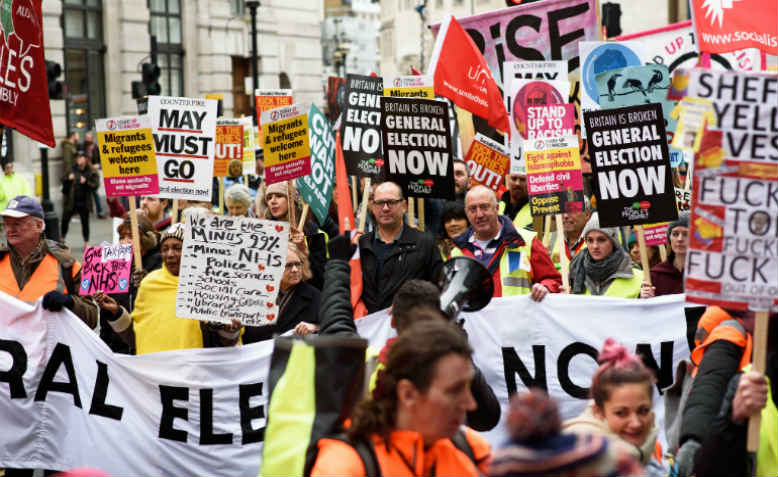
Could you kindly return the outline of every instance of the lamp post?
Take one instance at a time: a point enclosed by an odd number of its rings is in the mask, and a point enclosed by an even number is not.
[[[426,18],[426,14],[425,10],[427,5],[427,0],[418,0],[418,3],[415,9],[419,15],[421,24],[420,27],[420,71],[424,71],[424,23]]]
[[[260,6],[260,2],[255,0],[246,1],[246,5],[249,9],[251,20],[252,53],[252,84],[253,88],[252,95],[252,99],[254,96],[254,92],[259,88],[258,71],[258,61],[257,38],[257,33],[256,20],[258,7]],[[251,101],[254,119],[254,123],[258,125],[259,121],[256,108],[256,100]]]

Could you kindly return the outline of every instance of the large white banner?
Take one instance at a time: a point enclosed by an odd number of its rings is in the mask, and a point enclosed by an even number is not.
[[[267,377],[272,341],[242,347],[173,351],[139,356],[115,355],[70,312],[54,313],[35,308],[0,293],[0,467],[63,469],[88,465],[115,475],[187,476],[194,475],[256,476],[259,470],[267,400]],[[465,315],[465,325],[477,362],[506,410],[509,392],[526,390],[527,386],[544,386],[559,403],[564,418],[575,416],[584,409],[586,390],[596,367],[593,357],[607,337],[614,337],[633,349],[648,351],[658,365],[661,386],[669,385],[675,364],[688,355],[682,294],[646,300],[550,295],[539,304],[526,297],[497,298],[483,311]],[[357,320],[359,331],[378,349],[393,332],[385,311]],[[503,422],[487,436],[494,446],[504,442]],[[661,399],[656,399],[658,406],[661,415]]]

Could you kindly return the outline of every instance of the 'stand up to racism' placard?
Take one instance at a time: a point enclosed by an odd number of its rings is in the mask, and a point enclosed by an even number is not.
[[[152,195],[159,193],[159,184],[150,118],[146,115],[99,119],[95,120],[100,158],[103,171],[105,189],[107,197],[125,196]]]
[[[595,111],[585,114],[585,120],[595,182],[595,192],[601,225],[606,227],[652,223],[676,220],[677,214],[668,149],[661,106],[657,102],[643,105]]]
[[[272,323],[279,317],[276,301],[280,280],[284,270],[288,241],[288,223],[239,217],[209,216],[193,214],[187,220],[176,304],[176,316],[227,323],[233,318],[239,319],[243,325],[258,326]]]
[[[386,178],[400,185],[405,197],[431,197],[449,199],[454,199],[453,164],[451,154],[451,145],[447,103],[435,100],[403,98],[381,97],[382,121],[382,134],[387,165]]]
[[[159,178],[159,194],[162,198],[210,201],[211,195],[215,148],[215,134],[217,110],[217,100],[193,98],[150,96],[148,100],[148,111],[151,118],[155,145]]]
[[[132,263],[132,244],[118,244],[105,246],[87,247],[85,250],[81,270],[80,295],[92,295],[99,291],[112,294],[125,293],[129,291],[129,282]]]
[[[570,135],[556,138],[534,139],[525,142],[526,149],[525,153],[526,157],[527,183],[531,212],[535,216],[542,215],[583,212],[584,197],[583,182],[577,136]]]
[[[344,158],[348,174],[363,177],[370,177],[377,178],[382,176],[384,163],[381,144],[381,114],[380,99],[383,93],[383,78],[348,74],[346,82],[345,107],[343,114],[341,128],[341,139]]]
[[[279,182],[294,179],[311,173],[311,168],[308,123],[308,108],[301,105],[293,105],[266,111],[262,113],[262,121],[264,125],[265,177],[267,185]]]

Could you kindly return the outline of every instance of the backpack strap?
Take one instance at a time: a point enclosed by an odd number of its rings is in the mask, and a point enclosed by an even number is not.
[[[345,433],[341,433],[334,436],[330,436],[329,438],[339,440],[353,447],[359,456],[365,469],[365,475],[372,477],[382,477],[381,471],[375,451],[372,442],[363,439],[351,440]]]
[[[478,461],[476,459],[472,448],[466,438],[465,432],[461,429],[458,429],[455,434],[451,439],[456,448],[462,452],[477,466]]]

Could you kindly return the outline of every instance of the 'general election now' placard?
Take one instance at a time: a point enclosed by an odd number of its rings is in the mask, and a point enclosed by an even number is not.
[[[668,148],[661,105],[657,103],[594,111],[584,115],[595,182],[595,192],[601,225],[606,227],[652,223],[677,220],[677,215]]]
[[[311,173],[310,150],[308,132],[308,108],[301,105],[293,105],[266,111],[262,113],[262,121],[264,125],[265,146],[264,144],[265,178],[268,185],[275,183],[294,179]]]
[[[159,193],[159,183],[150,117],[146,115],[99,119],[95,120],[100,157],[104,180],[105,190],[108,197],[125,196],[154,195]]]
[[[383,93],[383,79],[379,77],[348,74],[345,89],[345,108],[343,112],[341,128],[341,140],[344,158],[349,175],[378,178],[382,176],[384,163],[381,145],[381,114],[380,99]]]

